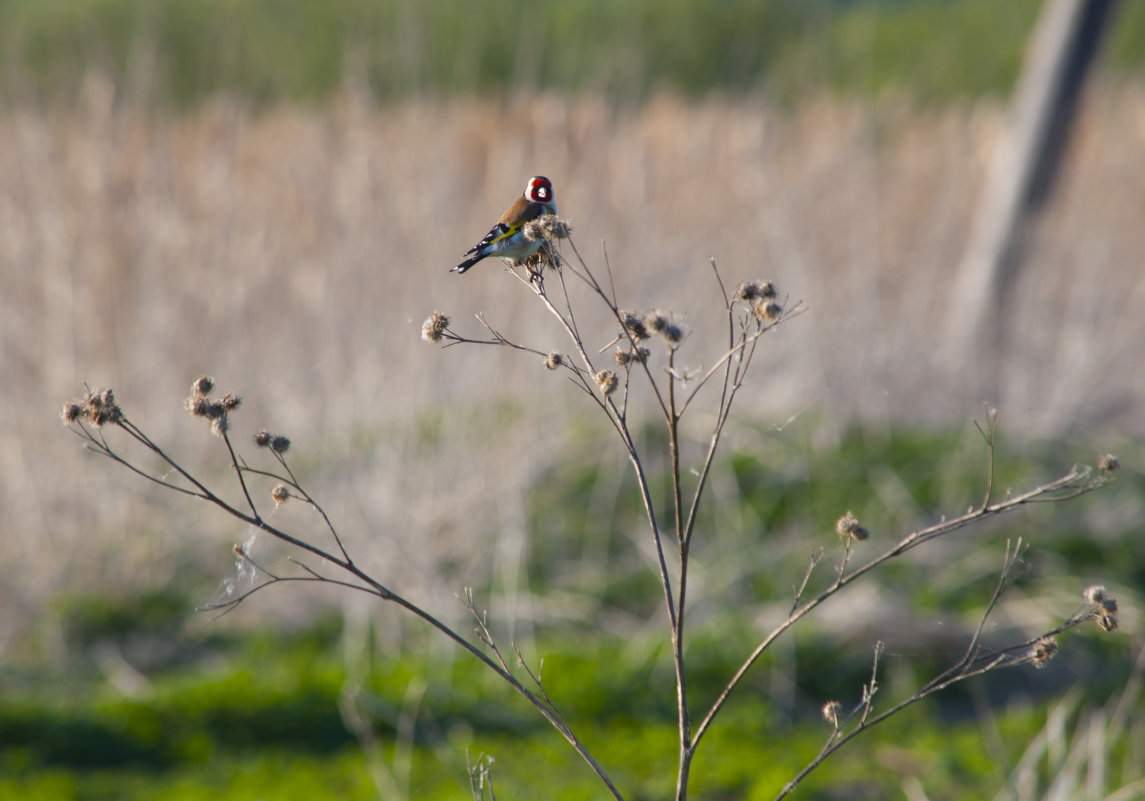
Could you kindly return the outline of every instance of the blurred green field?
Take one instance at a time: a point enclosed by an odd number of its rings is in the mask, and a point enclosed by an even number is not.
[[[378,765],[401,794],[424,799],[467,797],[465,754],[494,756],[493,777],[499,797],[599,798],[596,782],[563,741],[502,687],[488,681],[470,660],[452,664],[414,655],[377,659],[359,698],[377,719],[378,744],[360,748],[337,713],[348,689],[335,628],[329,625],[291,636],[268,632],[199,643],[204,658],[157,673],[146,689],[127,699],[73,668],[52,690],[34,681],[19,700],[7,694],[0,701],[0,733],[18,741],[0,754],[0,795],[74,801],[105,799],[306,799],[333,793],[344,799],[378,799],[370,768]],[[918,706],[842,752],[802,787],[808,797],[898,798],[905,783],[924,777],[928,793],[953,798],[988,796],[1007,781],[1028,742],[1046,725],[1048,710],[1016,703],[978,720],[949,716],[937,702]],[[657,652],[646,643],[596,639],[589,643],[564,641],[544,647],[547,689],[629,798],[662,797],[670,791],[674,748],[671,677],[648,659]],[[776,712],[763,678],[747,687],[698,757],[693,780],[696,798],[771,798],[794,771],[815,754],[827,732],[810,708],[791,715]],[[1111,785],[1132,775],[1133,745],[1112,739],[1108,756]],[[731,665],[696,648],[698,670],[713,673]],[[414,739],[396,733],[404,714],[417,721]],[[830,653],[801,647],[798,654],[814,660]],[[717,685],[703,680],[695,688],[706,698]],[[997,752],[984,726],[1006,746]]]
[[[713,90],[735,93],[765,91],[772,97],[791,99],[826,89],[864,97],[892,95],[929,103],[955,98],[1007,94],[1017,74],[1024,44],[1041,4],[1036,0],[765,0],[588,0],[581,2],[495,0],[478,4],[461,0],[387,1],[255,0],[7,0],[0,4],[0,84],[15,97],[64,100],[74,97],[88,69],[101,69],[136,99],[186,106],[221,92],[236,93],[257,105],[326,99],[349,82],[381,99],[543,90],[602,93],[622,101],[640,100],[667,89],[698,97]],[[1105,60],[1116,73],[1137,72],[1145,61],[1145,10],[1137,3],[1124,3]]]
[[[498,797],[599,798],[596,780],[548,725],[477,663],[415,624],[398,640],[387,634],[391,608],[371,602],[366,620],[325,615],[293,628],[230,629],[192,611],[198,600],[183,581],[146,591],[59,596],[53,611],[61,630],[29,642],[0,670],[0,796],[86,801],[99,799],[310,798],[317,792],[368,800],[390,792],[421,799],[456,798],[467,793],[465,758],[490,754]],[[692,778],[696,799],[770,798],[819,748],[828,731],[816,713],[825,698],[856,702],[875,638],[888,641],[878,706],[883,709],[956,659],[991,589],[1005,539],[1020,536],[1033,542],[1022,577],[998,610],[986,639],[1001,642],[1077,607],[1084,576],[1109,575],[1109,565],[1138,566],[1117,576],[1130,587],[1143,581],[1131,531],[1092,532],[1091,525],[1120,494],[1145,495],[1139,474],[1075,503],[1015,517],[956,546],[886,567],[876,580],[888,603],[874,606],[851,592],[831,606],[853,608],[803,627],[754,669],[701,750]],[[545,625],[511,634],[505,608],[518,603],[492,580],[476,592],[488,602],[494,631],[519,646],[566,717],[630,798],[662,797],[670,791],[674,753],[674,689],[655,585],[631,535],[641,516],[622,485],[611,507],[600,502],[619,477],[589,448],[537,476],[528,492],[527,530],[540,533],[529,550],[525,583]],[[840,545],[821,510],[851,507],[877,527],[871,545],[917,516],[930,520],[980,491],[984,451],[976,433],[853,430],[832,450],[783,452],[783,439],[759,430],[762,446],[728,454],[715,471],[732,484],[713,488],[713,513],[700,522],[688,658],[694,703],[712,699],[752,645],[770,608],[783,605],[809,551],[821,545],[836,559]],[[1100,707],[1117,702],[1132,671],[1131,641],[1086,627],[1063,639],[1063,651],[1044,672],[1026,666],[953,688],[870,732],[814,774],[800,791],[814,798],[894,798],[916,783],[937,798],[987,797],[1010,783],[1046,787],[1065,767],[1074,727],[1109,726],[1103,762],[1108,788],[1140,778],[1141,743],[1115,728]],[[999,486],[1021,486],[1085,453],[1056,442],[998,463]],[[247,605],[300,603],[307,589],[282,587],[251,598]],[[1025,765],[1021,756],[1039,735],[1060,752]],[[355,737],[347,708],[367,719],[376,741]],[[888,482],[901,487],[900,506],[886,503]],[[1047,723],[1064,714],[1069,727]]]

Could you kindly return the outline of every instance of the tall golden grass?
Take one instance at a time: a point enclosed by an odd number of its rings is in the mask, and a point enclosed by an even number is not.
[[[972,209],[1006,112],[990,103],[921,110],[815,98],[789,111],[741,97],[688,102],[667,95],[639,108],[615,107],[602,98],[549,96],[376,105],[350,91],[322,108],[280,107],[256,114],[224,97],[182,117],[135,108],[94,74],[74,110],[0,110],[0,372],[3,415],[0,484],[6,558],[0,568],[0,651],[23,633],[54,593],[161,583],[181,570],[222,565],[228,541],[247,537],[132,482],[79,449],[56,418],[59,403],[80,393],[82,382],[114,387],[130,415],[154,434],[224,464],[216,446],[179,408],[192,377],[207,372],[248,400],[236,422],[286,432],[341,530],[369,540],[381,579],[400,571],[414,598],[446,597],[483,569],[512,586],[527,546],[520,488],[571,441],[565,422],[583,409],[582,399],[536,364],[498,349],[437,351],[417,339],[424,316],[439,308],[464,328],[480,310],[512,337],[546,349],[561,344],[542,311],[491,261],[460,277],[447,272],[533,174],[548,174],[581,253],[600,264],[604,240],[620,297],[688,314],[697,368],[720,315],[708,257],[716,257],[727,281],[766,277],[811,309],[770,342],[747,407],[775,423],[813,412],[835,428],[856,417],[891,423],[959,423],[979,413],[984,399],[1000,407],[1003,429],[1039,434],[1087,431],[1107,450],[1113,438],[1143,433],[1144,249],[1145,92],[1139,87],[1106,88],[1088,101],[1057,196],[1042,225],[1007,315],[1010,339],[956,364],[936,361]],[[997,370],[1003,381],[997,398],[977,398],[964,388],[977,370]],[[602,321],[600,345],[614,335]]]

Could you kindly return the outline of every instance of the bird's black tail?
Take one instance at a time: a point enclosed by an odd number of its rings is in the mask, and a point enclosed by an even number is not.
[[[455,273],[462,274],[468,270],[485,256],[475,255],[466,259],[458,265],[450,270]]]

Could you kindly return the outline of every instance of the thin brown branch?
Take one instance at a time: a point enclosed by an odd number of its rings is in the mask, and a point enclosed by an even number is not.
[[[579,253],[571,236],[568,241],[582,268],[584,274],[578,273],[590,288],[609,310],[616,321],[621,332],[620,336],[628,341],[630,347],[634,349],[638,348],[639,344],[624,325],[621,311],[615,297],[606,292]],[[666,402],[651,370],[645,359],[641,364],[652,392],[657,401],[666,420],[669,414]]]
[[[231,458],[231,466],[234,471],[251,513],[254,518],[261,521],[261,517],[253,500],[249,491],[243,471],[243,469],[236,455],[228,433],[224,428],[220,434]]]
[[[564,722],[568,725],[566,720],[545,688],[539,673],[534,673],[515,644],[512,647],[517,660],[518,665],[524,670],[536,688],[542,698],[552,711],[556,715]]]
[[[785,311],[782,317],[769,325],[761,325],[756,331],[735,343],[698,379],[696,384],[685,400],[681,408],[681,415],[685,412],[700,391],[714,375],[718,374],[727,362],[739,354],[747,352],[761,337],[783,323],[800,315],[807,310],[800,301],[789,311]],[[740,368],[740,374],[746,374],[747,363]]]
[[[670,626],[674,632],[676,626],[677,612],[673,599],[671,582],[668,573],[661,534],[644,469],[636,446],[625,420],[611,398],[602,399],[593,394],[594,399],[606,412],[609,419],[622,441],[635,471],[639,490],[652,533]],[[582,341],[572,326],[555,306],[544,290],[543,282],[538,281],[529,285],[565,330],[588,372],[595,375],[595,369]],[[608,298],[594,278],[591,283],[600,298],[609,304]],[[619,320],[619,311],[609,305]]]
[[[285,582],[306,582],[327,584],[370,593],[385,601],[394,603],[425,622],[485,664],[535,707],[538,711],[575,749],[617,800],[622,801],[622,797],[602,768],[568,727],[546,705],[543,700],[521,684],[506,667],[498,664],[474,645],[436,617],[388,588],[364,572],[348,558],[342,558],[296,537],[264,521],[254,509],[248,513],[232,505],[213,493],[136,427],[129,423],[120,427],[132,437],[156,454],[200,491],[202,497],[230,516],[287,544],[309,553],[347,573],[362,584],[321,576],[314,571],[308,576],[276,576],[221,604],[209,604],[203,609],[228,611],[235,608],[247,598],[268,586]],[[228,448],[236,474],[241,479],[244,470],[227,440]],[[89,437],[98,448],[110,455],[115,453],[107,442]],[[116,454],[115,460],[137,474],[141,473],[132,463]]]
[[[100,456],[107,458],[138,476],[163,488],[182,494],[201,499],[205,499],[209,497],[201,491],[192,490],[169,483],[161,477],[153,475],[120,457],[107,443],[101,431],[97,439],[82,422],[78,421],[67,428],[86,442],[84,447],[94,452]]]
[[[983,500],[980,508],[986,508],[989,504],[993,489],[995,468],[997,427],[996,429],[997,410],[986,406],[985,413],[985,429],[976,419],[973,423],[985,441],[987,448],[987,470]]]
[[[991,596],[961,659],[931,682],[939,683],[971,663],[977,658],[980,639],[986,623],[1005,591],[1012,582],[1012,571],[1027,547],[1019,537],[1015,545],[1007,538],[1001,571]]]
[[[817,551],[813,552],[809,561],[808,566],[798,587],[793,587],[793,602],[789,614],[797,608],[809,582],[811,575],[818,563],[822,560],[824,553],[824,549],[820,546]]]
[[[991,601],[983,612],[964,656],[908,697],[876,716],[870,717],[877,665],[881,643],[877,644],[871,683],[864,686],[863,695],[858,707],[833,732],[819,753],[786,784],[774,801],[780,801],[799,785],[804,778],[844,745],[859,735],[912,705],[955,684],[1001,668],[1018,666],[1036,661],[1035,648],[1038,643],[1080,625],[1094,616],[1093,611],[1073,616],[1059,626],[1039,636],[988,654],[981,654],[977,644],[980,633],[996,605],[997,597],[1009,585],[1011,573],[1021,551],[1020,544],[1012,549],[1007,543],[1002,569]],[[843,733],[842,726],[856,714],[860,715],[858,723],[849,731]]]
[[[911,533],[894,546],[862,566],[843,576],[819,595],[799,606],[749,653],[715,700],[695,730],[694,743],[698,744],[735,689],[750,669],[773,642],[793,625],[843,588],[886,562],[935,538],[949,534],[986,518],[1010,512],[1030,503],[1049,500],[1076,497],[1103,486],[1107,480],[1103,478],[1092,479],[1089,468],[1076,467],[1067,474],[1018,495]]]
[[[684,627],[686,616],[686,601],[689,558],[683,520],[682,481],[680,466],[679,418],[676,408],[675,378],[670,376],[667,390],[668,416],[668,443],[670,458],[673,512],[679,556],[678,591],[676,606],[676,618],[671,629],[671,644],[676,684],[679,758],[678,763],[676,799],[685,798],[691,759],[691,727],[687,699],[687,676],[684,657]],[[674,366],[676,351],[674,347],[669,350],[669,373]]]

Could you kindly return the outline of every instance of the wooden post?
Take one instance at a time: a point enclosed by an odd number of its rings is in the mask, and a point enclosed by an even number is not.
[[[996,366],[995,352],[1005,344],[1005,331],[1001,321],[1011,285],[1022,262],[1023,244],[1040,209],[1050,197],[1073,122],[1085,76],[1092,63],[1116,0],[1046,0],[1030,43],[1012,103],[1010,129],[998,143],[959,270],[951,318],[948,322],[948,341],[956,350],[955,364],[965,365],[975,361]],[[993,394],[997,387],[984,385],[982,389]]]

